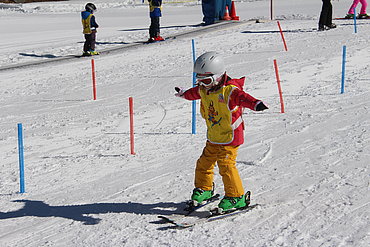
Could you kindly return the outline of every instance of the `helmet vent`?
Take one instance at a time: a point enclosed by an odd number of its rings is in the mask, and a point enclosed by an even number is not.
[[[198,74],[211,74],[216,75],[221,74],[225,72],[225,68],[222,57],[215,52],[206,52],[197,58],[194,64],[194,69],[193,71]]]

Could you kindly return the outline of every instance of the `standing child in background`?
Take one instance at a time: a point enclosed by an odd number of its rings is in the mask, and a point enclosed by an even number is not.
[[[350,19],[354,18],[354,13],[355,9],[360,2],[362,6],[359,14],[357,18],[361,19],[365,19],[370,18],[370,16],[366,14],[367,2],[366,0],[354,0],[348,12],[348,13],[345,17],[346,19]]]
[[[160,24],[161,10],[162,0],[148,0],[149,4],[150,14],[151,24],[149,28],[149,33],[150,37],[148,40],[149,44],[150,43],[158,41],[164,41],[164,37],[163,39],[160,35]]]
[[[320,15],[319,24],[318,30],[321,31],[327,30],[329,29],[336,28],[336,26],[333,22],[332,24],[332,7],[331,0],[322,0],[323,3],[322,8]]]
[[[85,41],[83,49],[83,56],[86,56],[99,55],[99,53],[95,51],[96,35],[97,30],[95,29],[99,27],[100,26],[96,23],[94,14],[92,13],[97,9],[95,5],[92,3],[87,3],[85,7],[85,11],[82,11],[81,13],[83,29],[83,33],[85,38]]]
[[[262,102],[243,91],[245,77],[238,79],[232,79],[226,74],[223,59],[215,52],[207,52],[197,58],[194,67],[194,72],[196,75],[198,85],[185,91],[179,88],[175,88],[177,92],[175,96],[190,100],[201,100],[201,115],[205,119],[207,127],[207,142],[202,154],[198,160],[196,165],[195,176],[195,188],[191,197],[192,206],[196,206],[209,199],[213,196],[213,170],[217,162],[224,186],[225,196],[218,205],[218,209],[221,213],[236,209],[243,208],[249,205],[249,193],[244,196],[244,189],[236,165],[237,152],[240,145],[244,143],[244,123],[242,118],[243,108],[245,107],[255,111],[262,111],[269,108]]]

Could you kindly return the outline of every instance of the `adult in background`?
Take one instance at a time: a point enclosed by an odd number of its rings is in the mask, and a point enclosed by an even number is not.
[[[203,20],[203,24],[205,25],[209,25],[214,24],[217,19],[215,13],[216,15],[216,1],[214,0],[202,0],[202,6]]]
[[[230,13],[231,9],[231,0],[202,0],[202,5],[203,21],[203,25],[208,25],[213,24],[218,21],[223,19],[225,13],[226,7],[227,5]]]
[[[336,28],[336,26],[333,22],[332,24],[332,7],[331,0],[322,0],[323,3],[319,21],[319,25],[318,30],[321,31],[327,30],[329,29]]]

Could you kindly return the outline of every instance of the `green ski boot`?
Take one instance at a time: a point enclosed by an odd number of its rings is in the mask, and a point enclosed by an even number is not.
[[[250,202],[250,193],[249,190],[246,194],[239,197],[224,197],[220,202],[218,205],[218,209],[219,207],[222,211],[223,212],[233,211],[239,209],[249,206]]]
[[[368,14],[359,14],[357,18],[360,19],[369,19],[370,17]]]
[[[199,205],[203,202],[208,200],[209,199],[213,196],[213,190],[209,190],[205,191],[199,188],[195,188],[191,197],[192,203],[193,201],[193,206],[195,206]]]
[[[90,50],[90,54],[93,56],[96,55],[100,55],[99,52],[92,50]]]

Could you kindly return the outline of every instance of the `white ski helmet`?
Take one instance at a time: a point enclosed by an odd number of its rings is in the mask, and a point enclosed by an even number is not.
[[[194,73],[196,73],[196,77],[199,84],[205,86],[206,88],[210,88],[216,85],[218,85],[220,79],[225,72],[225,68],[223,60],[221,56],[215,52],[206,52],[197,58],[194,65]]]

